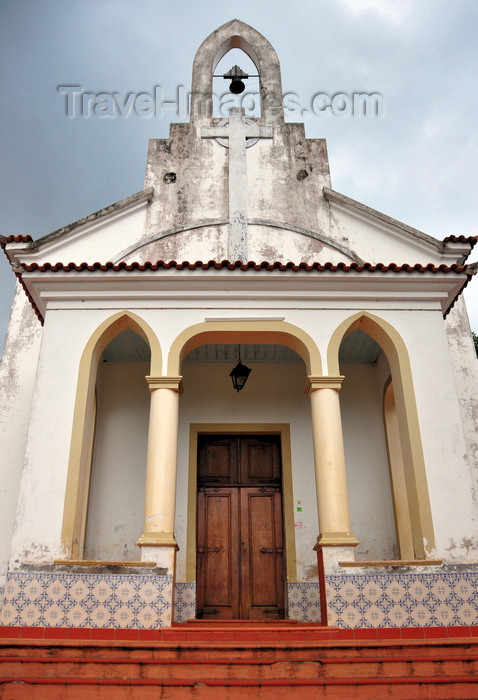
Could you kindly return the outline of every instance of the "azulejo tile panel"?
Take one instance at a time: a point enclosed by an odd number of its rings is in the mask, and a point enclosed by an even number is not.
[[[148,629],[169,626],[171,622],[172,578],[167,576],[107,574],[30,573],[12,572],[7,575],[4,589],[0,591],[0,624],[24,626],[118,628]],[[328,624],[341,627],[401,627],[478,625],[478,572],[451,573],[355,574],[332,575],[326,577]],[[288,617],[303,622],[317,622],[321,619],[319,587],[317,582],[294,582],[288,584]],[[196,616],[196,585],[192,583],[175,583],[174,620],[184,622]]]
[[[470,625],[478,625],[478,572],[466,572],[462,573],[434,573],[374,574],[370,575],[346,574],[326,577],[328,624],[341,627],[412,627]]]
[[[320,597],[319,586],[318,582],[288,582],[288,618],[297,620],[300,622],[320,622],[321,618]]]
[[[196,582],[186,582],[184,583],[176,582],[175,586],[174,622],[185,622],[189,619],[195,619],[196,615]]]
[[[302,622],[317,622],[321,620],[321,615],[318,582],[304,582],[302,583],[288,583],[288,617]],[[196,582],[189,583],[175,583],[175,594],[174,617],[175,622],[185,622],[196,617]]]
[[[11,572],[6,577],[3,605],[0,612],[0,625],[59,627],[130,628],[139,629],[169,626],[171,621],[172,577],[152,575],[40,573]]]

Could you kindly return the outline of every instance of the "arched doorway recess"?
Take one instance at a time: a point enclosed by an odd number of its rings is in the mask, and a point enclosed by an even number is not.
[[[77,560],[83,559],[84,551],[92,461],[95,442],[95,430],[97,418],[97,389],[98,369],[104,352],[109,346],[110,352],[119,352],[120,357],[129,352],[125,347],[130,347],[130,351],[137,353],[139,348],[143,355],[142,359],[150,372],[160,373],[162,362],[161,348],[157,337],[148,325],[137,315],[128,311],[117,313],[99,325],[86,344],[80,360],[75,404],[62,529],[62,548],[66,559]],[[125,340],[125,335],[115,348],[114,339],[128,331]]]
[[[185,331],[179,342],[173,343],[168,362],[169,372],[183,376],[183,392],[180,402],[177,509],[178,579],[196,582],[198,616],[210,619],[275,619],[286,615],[287,581],[297,581],[296,538],[299,548],[306,549],[310,567],[315,566],[314,539],[306,544],[306,535],[316,534],[317,524],[310,405],[304,390],[310,366],[320,371],[320,357],[312,340],[299,329],[283,322],[206,322]],[[313,523],[308,532],[294,533],[294,494],[302,489],[310,500],[304,508]],[[239,344],[242,361],[253,370],[245,387],[239,394],[233,389],[229,373],[236,363]],[[241,567],[241,576],[234,575],[213,560],[221,557],[230,562],[229,550],[241,549],[234,571]],[[254,563],[252,595],[240,587],[229,594],[229,583],[252,579],[245,561]],[[257,557],[245,552],[247,540],[245,534],[257,536]],[[257,572],[262,560],[272,559],[266,566],[267,585],[260,586]],[[270,515],[271,523],[262,529],[255,526],[247,532],[249,523],[265,521]],[[222,526],[219,532],[213,532],[216,514],[223,511]],[[282,602],[270,594],[273,587],[282,588]],[[224,571],[221,581],[206,572]],[[187,501],[179,484],[188,484]],[[183,512],[187,514],[187,525],[182,529]],[[272,542],[267,539],[275,532],[279,540]],[[273,581],[272,570],[283,575]],[[295,435],[291,451],[291,432]],[[239,511],[235,520],[234,509]]]
[[[425,559],[427,552],[433,550],[434,538],[427,484],[409,356],[404,342],[399,333],[387,322],[377,316],[367,313],[359,313],[344,321],[337,329],[331,339],[328,349],[328,361],[329,371],[347,375],[347,363],[343,361],[348,346],[355,345],[362,346],[363,356],[367,351],[376,352],[372,362],[362,362],[362,367],[369,365],[365,372],[374,372],[375,393],[380,389],[380,428],[375,424],[382,436],[381,452],[387,455],[387,464],[383,467],[389,472],[392,485],[392,508],[395,514],[395,526],[397,530],[396,544],[401,559]],[[356,443],[364,446],[366,442],[364,432],[357,423]],[[393,405],[391,401],[392,395],[386,391],[391,380],[393,384]],[[393,557],[393,544],[388,543],[387,553]],[[368,447],[373,449],[373,441],[368,440]],[[367,390],[372,391],[372,384],[368,383]],[[339,359],[342,350],[342,365]],[[353,422],[349,419],[349,425],[353,427]],[[351,500],[355,494],[350,493]]]

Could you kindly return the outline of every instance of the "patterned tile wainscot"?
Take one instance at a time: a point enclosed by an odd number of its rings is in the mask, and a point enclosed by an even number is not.
[[[0,612],[0,624],[7,625],[57,627],[127,628],[142,629],[170,626],[172,588],[172,578],[168,576],[129,575],[115,574],[108,575],[92,574],[44,573],[9,573],[5,584],[3,606]]]
[[[478,572],[466,572],[464,573],[421,573],[360,575],[356,574],[347,574],[326,577],[328,617],[328,624],[341,627],[414,627],[478,625]]]
[[[195,619],[196,615],[196,582],[184,583],[180,583],[176,582],[175,587],[174,620],[176,622],[185,622],[189,619]]]
[[[289,619],[294,619],[300,622],[320,622],[321,618],[320,599],[319,585],[318,582],[289,582],[287,587],[288,589],[288,615]]]
[[[288,618],[303,622],[319,622],[321,618],[318,582],[309,582],[295,583],[288,583]],[[196,615],[196,585],[194,581],[193,583],[175,583],[175,622],[185,622],[189,619],[195,619]]]

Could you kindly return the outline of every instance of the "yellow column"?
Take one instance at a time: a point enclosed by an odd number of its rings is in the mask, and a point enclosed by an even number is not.
[[[340,410],[339,393],[344,376],[337,377],[309,377],[306,390],[311,400],[311,406],[317,497],[320,531],[316,547],[327,546],[352,547],[358,545],[358,541],[350,530],[350,524],[342,427]]]
[[[179,397],[181,389],[181,377],[146,377],[151,396],[147,462],[144,530],[137,543],[141,548],[177,547],[174,535],[176,488],[176,479]],[[150,558],[150,554],[143,557]]]

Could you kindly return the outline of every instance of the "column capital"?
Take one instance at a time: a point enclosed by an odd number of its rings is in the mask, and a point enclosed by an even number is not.
[[[326,531],[319,534],[316,545],[314,547],[314,551],[321,547],[347,546],[352,547],[359,545],[359,541],[352,532],[336,532]]]
[[[338,376],[308,376],[307,379],[305,390],[306,395],[309,396],[314,391],[321,389],[333,389],[340,391],[344,378],[343,374]]]
[[[182,382],[182,376],[146,376],[145,378],[148,385],[149,391],[152,392],[158,389],[170,389],[176,391],[181,395],[183,391]]]

